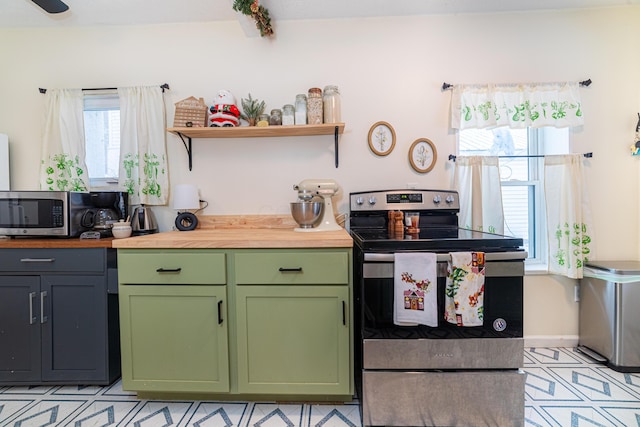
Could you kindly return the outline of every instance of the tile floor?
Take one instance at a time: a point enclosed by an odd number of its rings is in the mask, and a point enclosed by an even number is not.
[[[157,427],[171,426],[190,427],[237,426],[244,427],[332,427],[361,426],[360,416],[357,401],[341,405],[279,404],[252,402],[175,401],[138,400],[132,393],[122,391],[119,381],[108,387],[76,386],[0,387],[0,427],[47,427],[51,426],[100,427],[112,426]],[[571,348],[527,348],[525,352],[524,369],[527,374],[525,394],[525,427],[595,427],[640,427],[640,374],[625,374],[616,372],[597,363]]]

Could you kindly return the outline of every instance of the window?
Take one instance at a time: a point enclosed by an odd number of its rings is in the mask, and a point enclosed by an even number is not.
[[[120,118],[119,99],[116,91],[86,92],[84,96],[84,119],[86,154],[86,160],[91,188],[117,185],[119,170],[120,138]]]
[[[544,159],[540,157],[523,157],[548,154],[563,154],[569,152],[569,133],[567,128],[560,129],[549,127],[542,128],[512,129],[503,127],[494,129],[468,129],[459,131],[459,155],[483,155],[500,156],[500,170],[505,221],[505,234],[523,238],[525,249],[528,253],[528,264],[537,263],[546,263],[547,243],[545,221],[544,192],[543,175]]]

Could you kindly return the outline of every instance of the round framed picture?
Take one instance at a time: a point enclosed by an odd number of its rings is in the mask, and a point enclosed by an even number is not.
[[[380,121],[371,126],[368,136],[368,143],[370,148],[376,155],[385,156],[389,154],[394,148],[396,141],[396,135],[392,126],[388,122]]]
[[[431,140],[424,138],[419,138],[412,143],[408,154],[410,163],[414,170],[420,173],[426,173],[432,170],[436,163],[437,157],[437,151],[435,146]]]

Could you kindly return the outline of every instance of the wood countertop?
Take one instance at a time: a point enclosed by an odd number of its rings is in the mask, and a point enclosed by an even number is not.
[[[97,239],[61,238],[30,238],[22,237],[7,239],[0,239],[0,248],[130,248],[134,249],[155,248],[169,249],[192,248],[223,248],[227,249],[238,248],[322,248],[353,247],[352,237],[344,228],[336,231],[306,232],[293,231],[296,225],[290,215],[235,215],[231,216],[199,216],[200,228],[192,231],[171,231],[122,239],[106,238]],[[339,217],[337,222],[342,223],[344,219]]]
[[[113,238],[90,239],[68,238],[45,238],[23,237],[17,237],[19,238],[0,239],[0,249],[5,248],[9,249],[22,248],[111,248],[112,244]]]
[[[353,247],[353,240],[346,230],[314,232],[297,232],[292,229],[254,229],[206,229],[182,232],[178,231],[173,231],[122,239],[114,240],[112,244],[114,248],[129,248],[133,249],[152,248],[240,248],[320,248]]]

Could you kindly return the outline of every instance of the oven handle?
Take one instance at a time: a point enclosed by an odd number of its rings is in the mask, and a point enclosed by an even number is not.
[[[485,253],[485,261],[503,261],[524,260],[528,256],[526,251],[512,251],[508,252],[491,252]],[[395,257],[395,253],[364,253],[364,261],[383,262],[394,262]],[[450,260],[448,252],[447,253],[437,254],[437,262],[446,262]]]

